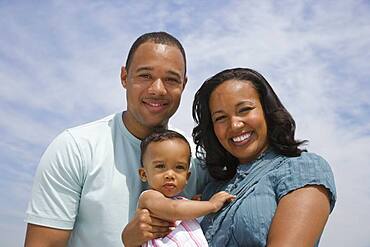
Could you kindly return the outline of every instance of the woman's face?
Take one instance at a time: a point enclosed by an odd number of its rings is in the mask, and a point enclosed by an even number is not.
[[[240,163],[247,163],[257,158],[268,146],[267,127],[261,103],[257,92],[250,81],[228,80],[217,86],[211,94],[209,104],[214,131],[221,145],[230,153],[238,159]]]

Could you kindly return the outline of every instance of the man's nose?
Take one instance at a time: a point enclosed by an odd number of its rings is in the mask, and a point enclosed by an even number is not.
[[[162,95],[166,94],[166,88],[163,82],[159,77],[158,79],[154,80],[152,84],[150,85],[149,89],[149,93],[151,94],[158,95]]]

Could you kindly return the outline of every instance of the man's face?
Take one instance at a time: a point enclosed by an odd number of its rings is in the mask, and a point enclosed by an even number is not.
[[[186,83],[185,68],[184,60],[181,52],[176,46],[147,42],[140,45],[134,54],[128,71],[122,66],[121,75],[122,84],[127,91],[126,95],[127,101],[127,111],[124,115],[123,121],[130,132],[139,138],[143,138],[147,135],[152,132],[153,128],[161,126],[166,126],[170,117],[174,114],[178,107],[180,102],[182,92]]]

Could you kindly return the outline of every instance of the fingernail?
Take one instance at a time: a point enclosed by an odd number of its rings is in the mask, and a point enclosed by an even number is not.
[[[172,232],[176,227],[169,227],[169,228]]]

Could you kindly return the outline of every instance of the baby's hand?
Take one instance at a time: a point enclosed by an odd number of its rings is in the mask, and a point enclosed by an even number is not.
[[[235,199],[237,197],[235,196],[230,194],[224,191],[222,191],[215,194],[210,198],[209,202],[213,204],[214,206],[214,211],[212,212],[216,212],[220,210],[223,206],[225,202],[229,202]]]

